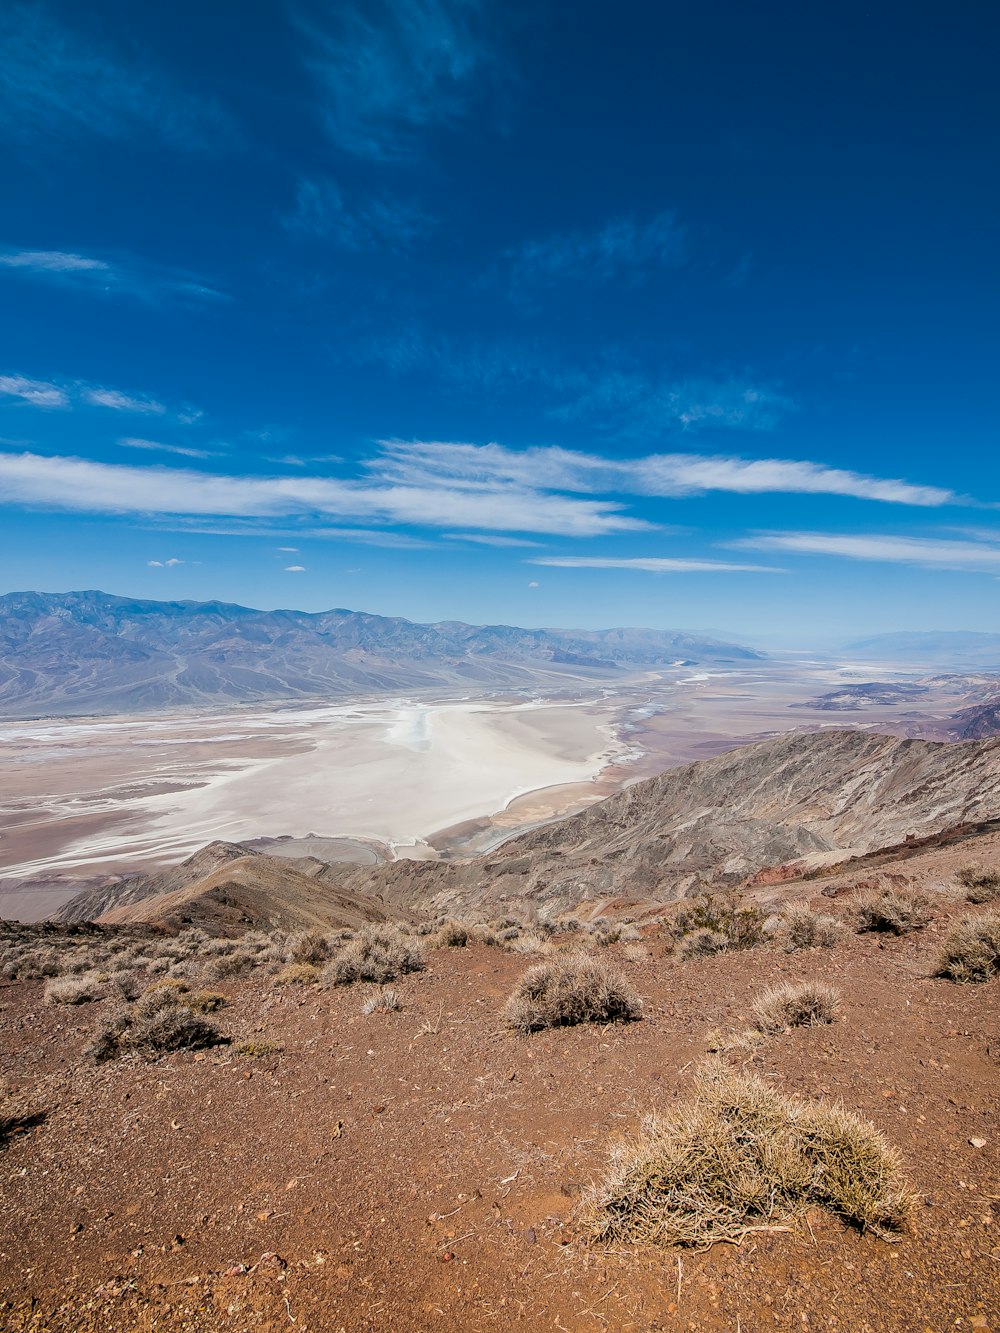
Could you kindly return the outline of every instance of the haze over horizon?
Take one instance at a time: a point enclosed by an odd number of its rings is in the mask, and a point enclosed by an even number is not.
[[[142,7],[19,0],[0,14],[0,153],[7,183],[0,235],[0,591],[99,588],[118,595],[316,610],[339,606],[411,619],[539,626],[680,628],[790,646],[897,630],[993,630],[1000,557],[995,409],[998,177],[993,140],[1000,96],[991,66],[998,19],[974,4],[943,12],[848,3],[826,12],[783,4],[682,7],[577,5],[572,9],[481,0],[300,1]]]

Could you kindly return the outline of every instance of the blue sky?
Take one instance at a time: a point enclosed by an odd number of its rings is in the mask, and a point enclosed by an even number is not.
[[[804,643],[894,629],[997,629],[1000,526],[997,446],[997,14],[984,4],[681,4],[454,0],[49,3],[9,0],[0,13],[0,157],[0,588],[99,588],[136,597],[191,598],[535,625],[637,624],[720,630],[762,642]]]

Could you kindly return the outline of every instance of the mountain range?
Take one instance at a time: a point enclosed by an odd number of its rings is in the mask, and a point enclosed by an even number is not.
[[[265,611],[221,602],[164,602],[127,599],[96,591],[60,593],[18,592],[0,597],[0,713],[8,716],[59,715],[145,710],[260,700],[311,699],[443,686],[506,687],[617,677],[651,666],[757,660],[763,655],[741,646],[670,630],[615,628],[606,630],[526,629],[502,625],[472,625],[451,621],[429,624],[341,609],[315,613],[286,610]]]

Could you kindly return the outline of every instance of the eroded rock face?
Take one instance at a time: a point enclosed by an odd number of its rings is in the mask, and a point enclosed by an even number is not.
[[[396,864],[369,870],[343,872],[354,885],[375,882],[389,900],[461,911],[517,899],[560,911],[585,898],[623,897],[670,900],[701,884],[720,887],[741,883],[767,867],[835,861],[929,835],[958,824],[982,822],[1000,816],[1000,739],[956,745],[841,730],[785,735],[673,770],[633,786],[571,818],[548,824],[512,840],[481,862]]]

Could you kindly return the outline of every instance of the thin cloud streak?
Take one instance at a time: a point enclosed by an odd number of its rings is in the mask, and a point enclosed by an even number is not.
[[[983,543],[933,538],[905,537],[882,534],[841,534],[806,532],[771,532],[726,543],[733,548],[840,557],[855,560],[885,563],[897,563],[958,571],[993,573],[1000,572],[1000,548]]]
[[[134,260],[110,260],[71,252],[9,249],[0,252],[0,270],[6,269],[11,275],[57,283],[93,293],[99,296],[126,295],[154,305],[162,302],[217,302],[229,300],[224,294],[191,275],[176,272]]]
[[[685,252],[683,232],[674,213],[667,211],[643,224],[630,217],[615,217],[593,232],[574,232],[529,242],[507,252],[508,268],[505,280],[510,294],[516,299],[540,287],[568,282],[609,282],[624,276],[637,283],[645,270],[655,266],[674,266],[682,262]]]
[[[128,467],[69,457],[47,457],[28,453],[0,455],[0,477],[3,501],[53,509],[113,513],[231,516],[332,515],[390,523],[453,528],[458,521],[464,527],[496,531],[554,533],[576,537],[651,530],[654,525],[626,515],[615,502],[496,488],[471,492],[429,483],[422,486],[381,485],[322,477],[238,477],[200,473],[184,469]]]
[[[1,375],[0,380],[0,395],[17,399],[32,406],[43,408],[67,408],[70,404],[70,399],[65,389],[53,383],[34,380],[18,375]]]
[[[693,558],[645,557],[621,558],[554,556],[529,558],[525,563],[558,568],[622,570],[653,573],[724,572],[781,573],[786,571],[774,566],[736,563]]]
[[[962,502],[960,498],[947,489],[873,477],[812,462],[774,459],[752,460],[730,455],[662,454],[630,459],[614,459],[552,447],[536,447],[517,451],[498,444],[479,445],[449,442],[381,440],[382,457],[367,464],[383,480],[414,484],[433,476],[453,486],[475,489],[497,483],[531,486],[541,489],[591,494],[612,492],[665,498],[690,496],[718,491],[746,494],[780,493],[836,495],[926,507]]]
[[[185,457],[202,460],[221,456],[215,453],[200,449],[175,445],[133,437],[125,437],[118,440],[119,446],[128,449],[152,452],[160,452]]]

